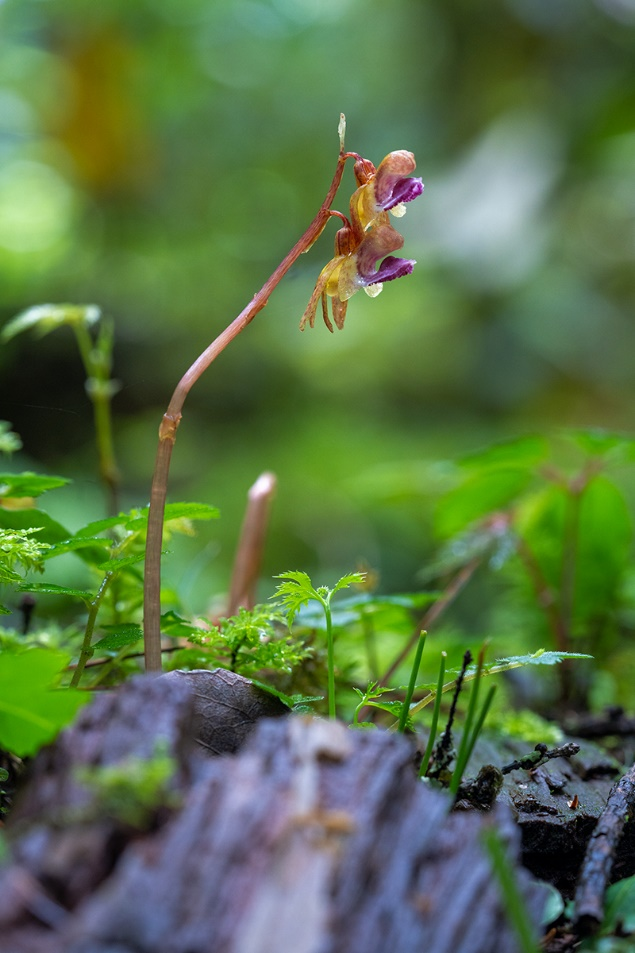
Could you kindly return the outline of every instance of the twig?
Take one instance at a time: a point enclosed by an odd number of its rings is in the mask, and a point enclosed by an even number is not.
[[[580,749],[580,745],[574,742],[570,742],[556,748],[548,750],[548,746],[543,743],[537,744],[533,752],[501,768],[502,774],[507,774],[514,770],[521,769],[529,771],[535,769],[551,759],[562,757],[569,758],[578,753]]]
[[[432,767],[427,773],[428,778],[437,778],[448,768],[455,756],[453,745],[452,727],[456,712],[456,708],[466,671],[472,660],[472,653],[468,650],[464,654],[460,673],[456,679],[454,691],[447,722],[444,731],[435,747],[432,762]]]
[[[588,843],[575,895],[575,927],[581,935],[595,932],[602,922],[604,911],[603,899],[613,865],[615,853],[627,821],[635,811],[635,764],[630,769],[610,791],[605,808],[600,817]]]

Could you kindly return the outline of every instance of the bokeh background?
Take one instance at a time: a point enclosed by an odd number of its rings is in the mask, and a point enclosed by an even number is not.
[[[635,381],[635,0],[209,0],[1,0],[0,5],[0,324],[31,305],[47,302],[96,303],[116,322],[117,450],[126,507],[147,502],[159,420],[177,380],[199,352],[244,307],[303,231],[321,203],[335,168],[338,114],[348,116],[347,147],[376,161],[400,147],[415,152],[426,190],[401,222],[406,255],[419,261],[413,275],[392,284],[374,301],[360,294],[351,301],[344,332],[297,330],[320,267],[331,257],[334,227],[300,260],[247,331],[227,350],[189,396],[174,455],[171,497],[217,504],[223,517],[166,560],[166,571],[189,611],[199,611],[227,586],[246,490],[262,470],[273,470],[280,480],[264,567],[264,580],[285,569],[305,569],[327,583],[364,561],[379,571],[384,591],[415,589],[431,552],[435,481],[442,478],[442,461],[497,439],[572,425],[632,430]],[[73,529],[103,514],[82,371],[71,333],[66,329],[39,340],[23,335],[0,349],[0,413],[21,434],[25,448],[9,465],[74,477],[73,489],[51,494],[49,510]],[[345,210],[353,184],[350,169],[336,205]]]

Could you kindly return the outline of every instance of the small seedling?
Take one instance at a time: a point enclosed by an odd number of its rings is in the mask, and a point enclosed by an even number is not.
[[[328,684],[327,694],[329,718],[336,718],[335,679],[334,639],[331,609],[331,599],[334,594],[355,584],[362,584],[364,577],[364,573],[352,573],[340,578],[332,589],[324,586],[315,588],[307,574],[303,572],[289,571],[278,575],[284,582],[278,586],[274,597],[287,614],[288,625],[291,626],[299,610],[313,600],[319,603],[324,613],[326,629],[327,649]]]

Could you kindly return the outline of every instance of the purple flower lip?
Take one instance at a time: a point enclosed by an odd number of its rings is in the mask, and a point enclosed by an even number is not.
[[[383,210],[387,211],[400,204],[407,203],[417,198],[424,191],[424,186],[421,178],[412,178],[408,177],[397,180],[391,192],[387,197],[380,201],[378,197],[378,203]]]
[[[374,194],[377,207],[385,211],[391,209],[400,204],[410,202],[423,193],[423,181],[419,178],[412,178],[411,175],[416,166],[415,158],[413,154],[404,150],[400,150],[391,153],[383,159],[377,170],[374,182]]]
[[[377,272],[369,275],[360,276],[361,280],[364,285],[383,283],[399,278],[412,273],[416,260],[399,258],[394,256],[389,256],[385,258]]]

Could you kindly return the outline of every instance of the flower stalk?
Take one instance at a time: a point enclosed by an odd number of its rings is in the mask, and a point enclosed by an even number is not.
[[[322,205],[308,228],[247,306],[234,320],[197,358],[178,383],[159,427],[159,441],[152,483],[147,531],[144,591],[144,650],[146,672],[161,671],[160,593],[161,589],[161,554],[164,514],[171,457],[186,397],[195,383],[225,348],[255,317],[266,305],[270,295],[297,259],[310,248],[323,231],[332,214],[336,214],[346,222],[336,238],[336,259],[323,270],[301,324],[302,329],[307,322],[312,326],[318,300],[322,297],[326,325],[333,330],[325,310],[326,295],[334,296],[333,310],[336,325],[342,328],[348,298],[363,286],[373,297],[381,288],[379,282],[399,277],[412,271],[413,261],[388,257],[376,273],[374,264],[387,253],[401,247],[403,239],[387,222],[387,209],[399,213],[401,203],[416,197],[424,189],[421,180],[411,179],[405,172],[414,170],[414,158],[410,152],[391,153],[377,168],[355,153],[346,153],[344,143],[345,119],[342,114],[338,128],[340,148],[334,176]],[[346,161],[355,158],[355,174],[359,186],[351,200],[351,221],[330,209],[340,185]]]

